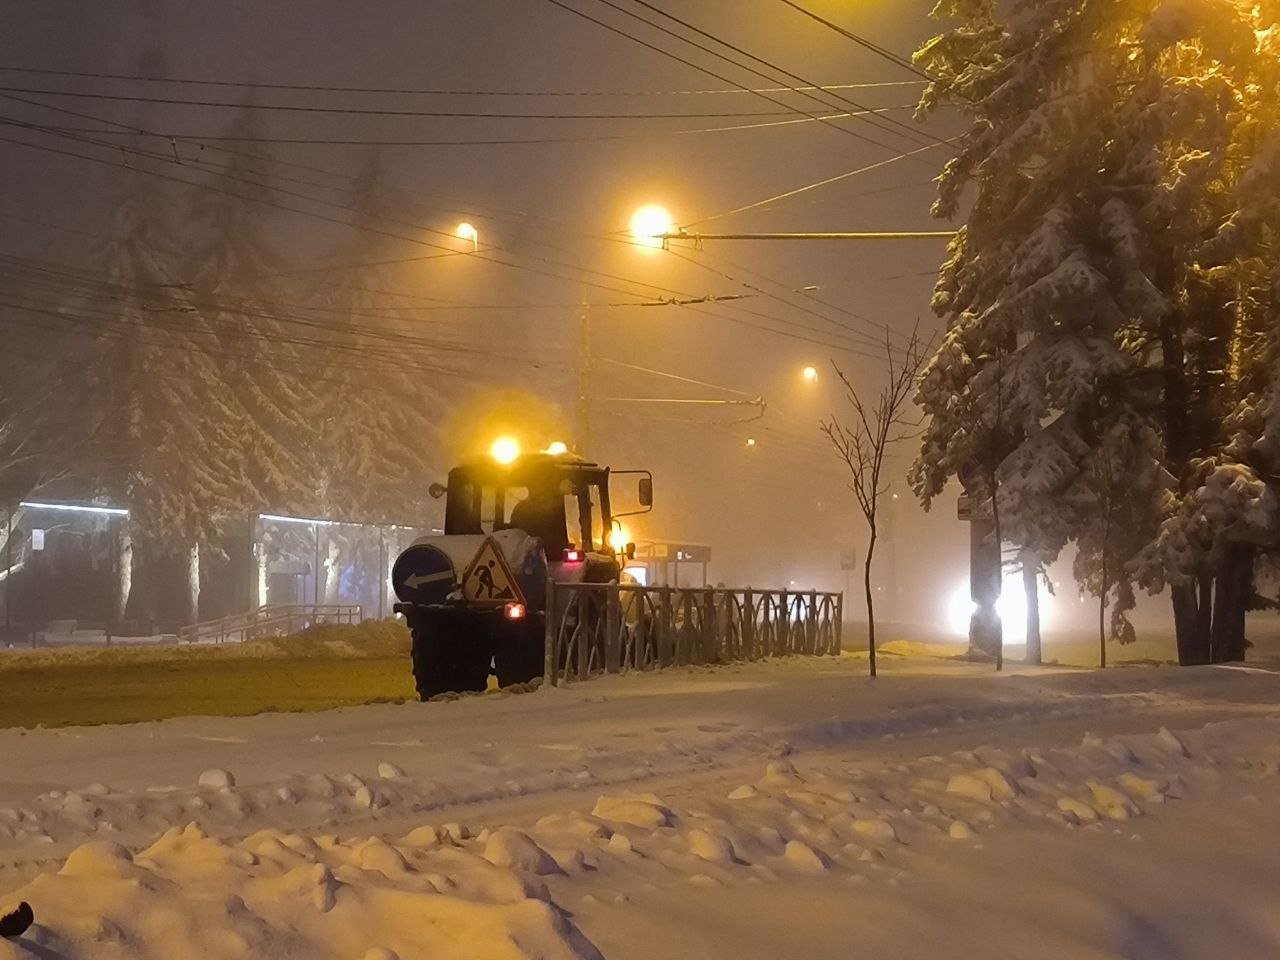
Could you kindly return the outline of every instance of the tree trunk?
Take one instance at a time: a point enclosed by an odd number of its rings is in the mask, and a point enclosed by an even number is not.
[[[339,603],[340,592],[340,548],[335,538],[331,535],[328,540],[326,557],[322,563],[324,575],[323,603],[331,605]]]
[[[1038,665],[1042,663],[1042,654],[1038,589],[1038,565],[1025,552],[1021,558],[1021,569],[1024,591],[1026,598],[1026,645],[1025,662]]]
[[[199,622],[200,582],[200,559],[198,542],[193,542],[190,546],[187,553],[187,569],[188,603],[187,620],[189,625]]]
[[[864,567],[864,586],[868,620],[868,637],[869,671],[871,678],[877,675],[874,603],[871,577],[872,571],[872,565],[876,542],[876,532],[872,526]]]
[[[1201,629],[1203,621],[1200,615],[1197,586],[1191,583],[1173,585],[1171,590],[1179,664],[1184,666],[1209,663],[1209,636],[1207,631]]]
[[[133,561],[133,544],[128,530],[122,528],[119,534],[117,544],[117,579],[113,610],[113,629],[118,631],[124,622],[132,589]]]
[[[1198,601],[1196,626],[1203,657],[1201,663],[1212,663],[1212,625],[1213,593],[1214,577],[1205,573],[1198,579]]]
[[[1003,594],[1003,543],[998,500],[999,485],[994,467],[989,478],[991,496],[997,589],[996,593],[997,599]],[[1003,669],[1003,624],[998,615],[996,619],[997,625],[996,667],[997,673]],[[1003,391],[997,390],[997,402],[998,404]]]
[[[266,543],[260,542],[256,545],[255,564],[256,599],[255,608],[261,608],[267,605],[269,600],[269,566]]]
[[[137,562],[137,571],[141,576],[137,591],[138,598],[135,604],[135,615],[140,624],[143,635],[154,635],[156,631],[156,569],[158,564],[155,546],[151,541],[145,540],[139,545],[135,544],[134,551]]]
[[[1244,661],[1245,656],[1245,622],[1248,606],[1253,594],[1253,548],[1246,544],[1233,544],[1228,549],[1216,582],[1211,633],[1210,661],[1215,663]]]
[[[1099,669],[1106,669],[1106,616],[1107,598],[1109,589],[1105,537],[1101,563],[1101,588],[1099,594],[1098,629],[1099,643]]]
[[[991,521],[976,518],[970,521],[970,592],[974,607],[970,622],[969,639],[970,652],[994,658],[1000,645],[1001,627],[996,612],[996,605],[1001,589],[1000,556],[998,550],[993,550],[993,527]]]

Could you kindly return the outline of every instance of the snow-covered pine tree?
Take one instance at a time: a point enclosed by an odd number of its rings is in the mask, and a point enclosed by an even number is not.
[[[242,509],[252,495],[236,430],[243,415],[227,398],[218,339],[189,302],[181,272],[180,245],[155,194],[155,185],[140,172],[127,172],[115,203],[111,240],[99,254],[97,267],[103,281],[84,288],[80,306],[102,317],[92,378],[95,447],[103,454],[93,459],[101,492],[130,508],[130,550],[121,550],[146,566],[177,555],[190,564],[193,550],[216,534],[223,516]],[[198,613],[198,592],[193,587],[188,618]],[[150,620],[154,607],[148,599],[143,618]],[[122,613],[129,597],[119,597],[117,612]]]
[[[1232,219],[1241,181],[1267,150],[1268,131],[1257,121],[1260,98],[1275,98],[1275,6],[1223,0],[1022,0],[1001,11],[993,0],[942,0],[935,12],[959,23],[924,46],[916,61],[935,78],[922,100],[921,113],[950,102],[973,120],[941,178],[935,214],[953,218],[968,201],[967,215],[940,274],[933,303],[948,332],[924,379],[920,399],[930,420],[912,476],[918,493],[927,503],[965,463],[977,457],[1000,458],[1001,509],[1011,537],[1050,556],[1089,520],[1100,501],[1086,457],[1117,424],[1135,418],[1159,438],[1158,459],[1137,469],[1125,491],[1145,530],[1159,517],[1173,518],[1204,484],[1200,464],[1228,443],[1222,427],[1232,402],[1226,363],[1241,344],[1236,296],[1246,256],[1239,252],[1211,267],[1207,261]],[[1208,659],[1215,556],[1202,551],[1187,568],[1158,560],[1141,568],[1146,585],[1157,588],[1168,571],[1182,662]],[[985,448],[964,424],[991,404],[999,383],[1007,390],[1008,450]],[[1130,557],[1116,573],[1121,594],[1136,568]],[[993,373],[1002,346],[1007,352],[1003,375]],[[1172,495],[1160,481],[1161,469],[1173,480]]]
[[[322,491],[328,506],[335,514],[363,520],[414,521],[426,510],[428,481],[446,469],[440,450],[440,432],[449,366],[431,350],[430,326],[411,310],[406,297],[396,291],[405,286],[400,271],[418,266],[393,262],[403,256],[403,246],[377,235],[393,212],[378,152],[367,153],[347,201],[352,210],[352,229],[346,241],[332,250],[329,260],[335,267],[312,294],[333,327],[331,341],[335,356],[347,358],[338,372],[340,379],[321,393],[317,409],[324,463],[321,467]]]
[[[237,150],[221,156],[219,169],[208,178],[206,189],[194,191],[188,225],[194,239],[189,245],[184,274],[189,278],[191,305],[218,339],[226,403],[238,413],[232,446],[242,454],[247,482],[256,495],[251,508],[311,513],[316,505],[315,429],[312,414],[315,404],[315,382],[322,372],[305,353],[316,334],[290,322],[290,308],[280,300],[280,275],[288,269],[271,243],[269,218],[275,174],[271,161]],[[243,111],[231,126],[230,135],[252,138],[258,130],[250,111]]]
[[[1200,451],[1191,464],[1190,477],[1152,547],[1143,554],[1140,570],[1152,584],[1194,584],[1198,591],[1195,609],[1197,632],[1208,641],[1204,660],[1242,660],[1246,645],[1244,626],[1247,609],[1274,603],[1256,595],[1254,583],[1257,565],[1274,567],[1280,544],[1280,227],[1280,3],[1258,5],[1249,26],[1255,42],[1253,54],[1234,64],[1239,76],[1231,111],[1240,128],[1230,157],[1232,177],[1216,185],[1231,210],[1197,254],[1205,281],[1230,296],[1225,308],[1209,314],[1215,325],[1203,332],[1209,362],[1203,375],[1220,382],[1223,401],[1213,412],[1223,411],[1218,446]],[[1164,26],[1167,38],[1182,39],[1204,29],[1202,11],[1186,10]]]

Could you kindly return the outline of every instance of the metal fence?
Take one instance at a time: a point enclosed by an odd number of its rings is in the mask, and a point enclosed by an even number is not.
[[[843,593],[713,588],[648,587],[632,584],[547,584],[544,682],[550,685],[584,679],[596,673],[749,660],[788,655],[834,655],[840,652]]]
[[[358,604],[300,604],[296,605],[268,605],[249,611],[195,624],[182,628],[179,634],[180,641],[187,643],[210,643],[241,642],[259,637],[289,635],[320,623],[355,624],[362,620],[362,607]]]

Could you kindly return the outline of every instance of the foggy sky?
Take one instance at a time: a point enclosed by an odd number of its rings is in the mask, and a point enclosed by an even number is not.
[[[146,63],[152,73],[210,79],[361,86],[539,91],[667,91],[727,86],[538,0],[370,3],[161,0],[20,3],[8,0],[0,41],[0,64],[135,74]],[[663,137],[657,131],[736,122],[718,119],[632,122],[366,118],[265,114],[260,124],[276,136],[475,138],[623,135],[624,139],[529,145],[386,148],[388,179],[416,196],[415,222],[446,230],[464,216],[480,226],[482,241],[696,294],[743,293],[742,285],[666,255],[647,256],[594,238],[624,229],[631,209],[644,202],[662,202],[682,224],[885,158],[888,151],[814,123],[745,132]],[[842,409],[829,366],[833,358],[859,384],[875,385],[881,362],[689,310],[592,308],[593,345],[596,353],[765,396],[770,414],[758,424],[707,426],[638,420],[617,404],[595,404],[595,455],[619,467],[650,467],[655,470],[659,510],[636,524],[641,535],[711,544],[717,553],[712,579],[769,586],[793,578],[802,586],[841,586],[837,551],[864,538],[841,475],[817,431],[817,418]],[[935,330],[928,301],[941,243],[893,244],[721,244],[681,252],[716,270],[763,286],[758,273],[793,290],[816,284],[817,296],[864,319],[850,317],[791,294],[788,299],[867,334],[868,321],[907,331],[916,319]],[[92,232],[106,228],[113,171],[0,143],[0,210],[4,250],[83,264],[90,240],[11,218],[47,219]],[[902,81],[913,76],[771,0],[669,2],[664,7],[761,56],[819,83]],[[736,230],[941,229],[927,214],[942,150],[715,224]],[[506,347],[546,361],[537,367],[498,361],[467,392],[508,385],[528,388],[572,411],[577,314],[568,310],[439,317],[460,340]],[[963,573],[967,536],[947,498],[926,518],[904,493],[895,504],[897,574],[904,594]],[[548,303],[617,300],[605,291],[481,263],[423,264],[420,290],[458,299]],[[776,110],[750,95],[696,97],[348,98],[352,105],[598,112]],[[813,0],[812,8],[905,55],[931,34],[927,1],[857,3]],[[193,137],[221,132],[235,111],[93,102],[55,102]],[[282,215],[275,226],[287,254],[299,263],[317,255],[343,231]],[[758,296],[741,308],[785,320],[797,335],[827,341],[842,332],[829,320]],[[264,147],[285,159],[349,172],[362,158],[359,147]],[[138,92],[139,85],[0,72],[0,82],[13,87]],[[608,373],[595,385],[595,395],[670,394],[674,383]],[[849,92],[873,107],[913,103],[919,87]],[[151,85],[144,92],[238,99],[242,90]],[[341,103],[340,95],[261,92],[260,100]],[[634,31],[711,66],[713,60],[629,23]],[[913,144],[847,120],[845,125],[901,150]],[[817,388],[806,388],[797,374],[807,362],[823,371]],[[764,83],[719,63],[712,68],[748,86]],[[574,0],[579,9],[604,10],[590,0]],[[737,311],[746,322],[777,324]]]

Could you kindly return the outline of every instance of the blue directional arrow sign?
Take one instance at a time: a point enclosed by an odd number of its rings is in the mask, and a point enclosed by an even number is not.
[[[409,547],[396,559],[392,572],[392,581],[397,597],[403,602],[431,604],[443,602],[456,583],[456,573],[451,560],[445,552],[429,544],[420,544]]]

